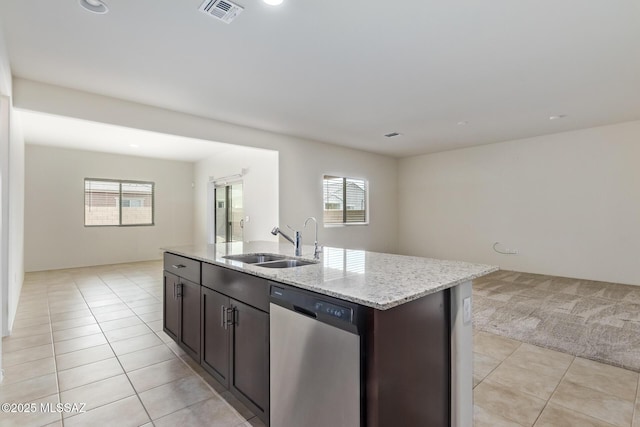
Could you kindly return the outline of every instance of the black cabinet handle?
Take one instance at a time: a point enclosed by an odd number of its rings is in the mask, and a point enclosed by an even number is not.
[[[226,321],[225,316],[226,312],[226,308],[223,304],[221,307],[221,327],[222,327],[226,329]]]
[[[223,326],[225,330],[227,330],[229,326],[234,324],[234,322],[235,314],[234,316],[235,308],[233,307],[228,307],[222,306],[222,326]],[[231,313],[231,321],[229,316]]]
[[[238,326],[238,315],[239,311],[238,311],[237,307],[233,307],[232,312],[232,325],[237,326]]]

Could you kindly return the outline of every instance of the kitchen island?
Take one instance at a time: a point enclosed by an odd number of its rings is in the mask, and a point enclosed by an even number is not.
[[[274,375],[273,363],[269,372],[269,334],[273,343],[275,331],[269,329],[269,312],[273,310],[273,290],[298,289],[306,295],[336,299],[345,307],[353,307],[355,332],[360,338],[360,354],[359,423],[369,426],[402,425],[439,425],[472,426],[472,364],[471,283],[473,279],[497,270],[494,266],[379,253],[339,248],[325,248],[318,262],[294,268],[270,268],[227,258],[243,254],[278,254],[293,258],[293,245],[270,242],[235,242],[224,244],[165,248],[165,330],[200,363],[252,409],[268,424],[279,427],[278,414],[269,414],[269,375]],[[244,355],[242,348],[221,349],[209,343],[220,334],[217,341],[226,340],[240,347],[250,341],[259,343]],[[313,247],[304,245],[301,260],[313,261]],[[220,370],[218,361],[231,358],[230,368]],[[243,379],[241,367],[254,371],[249,379]],[[176,310],[170,307],[181,298],[183,308]],[[271,359],[285,355],[271,348]],[[233,324],[245,318],[244,329]],[[253,324],[253,329],[248,333],[246,324]],[[215,313],[217,324],[210,321]],[[207,308],[212,300],[215,306]]]

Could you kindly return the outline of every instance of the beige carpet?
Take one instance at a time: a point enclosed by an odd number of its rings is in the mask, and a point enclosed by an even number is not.
[[[504,336],[525,342],[640,372],[640,286],[634,286],[507,271],[499,271],[473,281],[474,327],[480,330]]]

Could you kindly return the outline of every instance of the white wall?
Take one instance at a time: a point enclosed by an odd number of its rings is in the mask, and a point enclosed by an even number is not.
[[[399,164],[400,253],[482,262],[498,265],[504,269],[640,285],[640,195],[640,121],[620,124],[402,159]],[[519,250],[519,256],[499,255],[492,250],[492,243],[499,241],[506,247]]]
[[[12,96],[12,77],[8,54],[4,40],[4,35],[0,22],[0,94],[7,96]]]
[[[389,157],[329,145],[292,142],[280,149],[280,225],[284,228],[287,223],[297,229],[303,226],[304,219],[309,216],[314,216],[320,221],[319,236],[319,243],[324,245],[393,253],[397,251],[397,160]],[[356,225],[324,228],[322,224],[323,212],[322,181],[324,174],[367,179],[369,186],[369,225],[364,226]],[[311,237],[313,228],[309,225],[307,230],[302,232],[304,244],[313,243]]]
[[[4,187],[5,177],[5,164],[4,160],[6,153],[4,147],[8,131],[6,118],[3,122],[2,117],[4,113],[3,107],[0,103],[0,335],[4,335],[8,322],[8,310],[5,310],[6,302],[5,289],[8,289],[6,269],[6,259],[4,250],[5,242],[9,240],[5,230],[5,221],[7,221],[3,214],[5,203],[8,203],[8,195]],[[4,42],[4,35],[0,22],[0,97],[5,96],[10,96],[12,92],[11,74],[6,46]],[[2,339],[0,339],[0,368],[2,367]],[[3,371],[0,369],[0,383],[3,379]]]
[[[8,322],[7,327],[8,331],[12,330],[24,279],[24,196],[25,174],[25,144],[18,112],[12,109],[10,116],[9,178],[9,229],[8,244],[9,248],[8,259]]]
[[[389,252],[395,252],[397,247],[397,211],[396,207],[397,171],[397,160],[393,158],[318,142],[231,124],[106,97],[21,79],[14,79],[14,96],[17,107],[37,111],[178,135],[239,145],[276,150],[279,154],[279,223],[300,227],[307,216],[322,217],[322,174],[328,173],[368,179],[370,186],[370,224],[366,226],[353,226],[321,229],[319,239],[322,244]]]
[[[18,118],[12,104],[12,98],[13,91],[11,70],[2,29],[0,26],[0,211],[0,331],[3,336],[8,335],[12,327],[24,278],[23,235],[24,230],[23,221],[24,151],[24,143]],[[0,342],[0,367],[2,359]],[[2,377],[0,370],[0,382]]]
[[[194,178],[195,185],[194,216],[195,220],[194,239],[194,244],[204,244],[208,242],[207,225],[213,207],[208,206],[209,177],[219,178],[239,174],[244,169],[246,174],[242,177],[243,191],[243,204],[244,216],[249,218],[249,222],[244,222],[243,235],[243,241],[270,240],[276,240],[269,232],[278,222],[278,172],[278,153],[274,151],[237,146],[231,146],[218,154],[196,163]]]
[[[160,247],[191,244],[193,239],[193,191],[192,187],[193,163],[163,160],[41,146],[26,144],[25,224],[25,271],[34,271],[158,259],[162,258]],[[151,181],[155,182],[155,225],[135,227],[84,227],[84,178],[102,178]]]
[[[10,118],[9,114],[10,106],[10,99],[0,93],[0,202],[0,308],[0,335],[5,336],[8,330],[8,273],[9,243],[9,200],[10,196],[9,189],[9,145],[10,137],[9,128]],[[2,371],[0,371],[0,381],[2,378]],[[0,343],[0,353],[1,351],[1,341]]]

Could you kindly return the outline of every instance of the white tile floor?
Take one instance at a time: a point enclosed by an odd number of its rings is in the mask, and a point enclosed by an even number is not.
[[[640,427],[639,373],[535,346],[484,332],[474,332],[474,386],[475,426],[559,426],[605,426]]]
[[[182,351],[162,330],[162,265],[159,261],[44,272],[27,274],[12,335],[3,340],[3,366],[6,380],[0,385],[0,402],[35,403],[37,411],[30,413],[0,412],[0,426],[84,425],[91,426],[115,425],[119,426],[261,426],[261,422]],[[640,427],[639,373],[598,363],[482,332],[475,332],[474,337],[474,417],[476,427],[523,426],[605,426]],[[40,404],[85,403],[83,414],[75,408],[70,412],[41,411]]]
[[[6,373],[4,382],[0,386],[0,402],[34,403],[36,410],[29,413],[0,412],[0,426],[84,425],[89,426],[115,425],[120,426],[154,425],[158,426],[197,425],[236,426],[263,426],[258,419],[189,358],[162,330],[162,265],[159,261],[33,273],[26,276],[12,335],[3,340],[3,367]],[[59,413],[51,407],[40,407],[41,402],[55,404],[60,402],[84,404],[81,413],[75,408]]]

